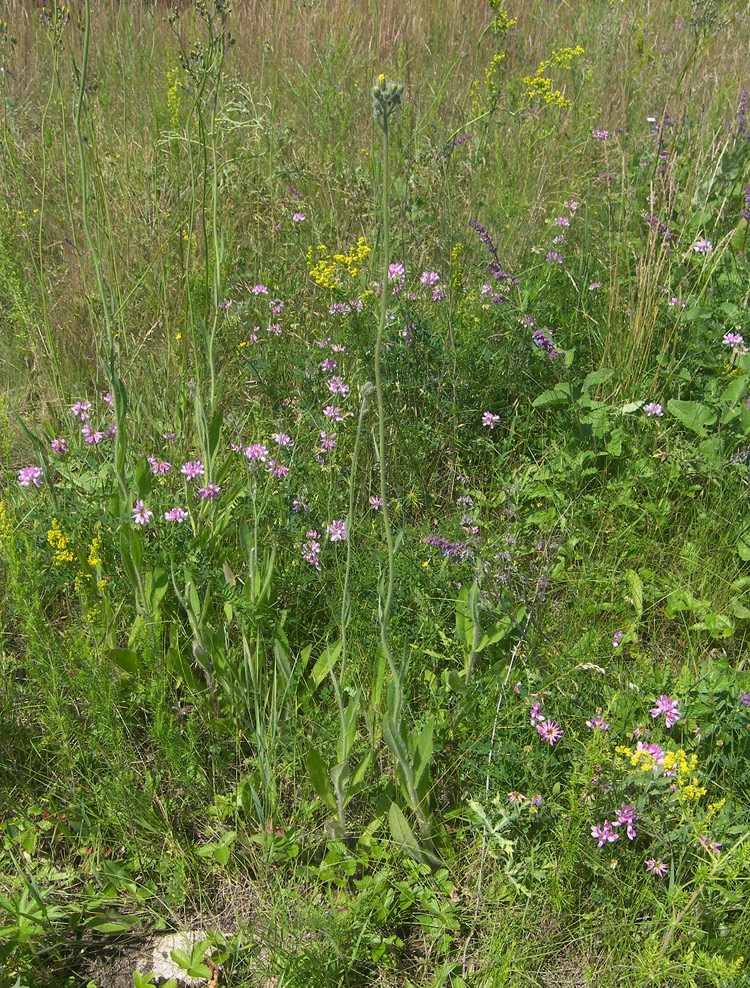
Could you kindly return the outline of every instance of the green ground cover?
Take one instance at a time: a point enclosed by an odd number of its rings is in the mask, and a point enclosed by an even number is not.
[[[749,984],[750,528],[745,516],[750,478],[750,149],[748,4],[735,0],[490,2],[315,2],[74,3],[52,3],[6,3],[0,35],[0,987],[150,985],[147,946],[158,934],[200,928],[204,939],[173,958],[185,975],[242,988],[357,986],[737,986]]]

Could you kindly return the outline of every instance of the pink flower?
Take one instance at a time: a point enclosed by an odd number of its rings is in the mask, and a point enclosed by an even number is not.
[[[594,719],[590,721],[586,721],[586,725],[591,729],[605,731],[609,729],[610,725],[602,719],[601,715],[597,715]]]
[[[268,449],[262,444],[258,443],[254,443],[244,449],[244,455],[251,463],[262,462],[266,462],[268,455]]]
[[[189,517],[188,512],[179,507],[175,507],[164,513],[165,520],[172,521],[180,523]]]
[[[722,843],[710,841],[709,837],[704,834],[700,836],[696,846],[709,851],[715,854],[719,853],[722,846]]]
[[[80,431],[84,437],[84,441],[88,444],[93,445],[98,445],[104,437],[104,433],[100,431],[94,431],[89,422],[85,422]]]
[[[663,417],[664,412],[660,403],[651,402],[643,406],[643,410],[648,417]]]
[[[530,716],[531,722],[531,727],[536,726],[537,722],[544,722],[544,715],[539,712],[544,701],[534,701],[532,705]]]
[[[647,872],[660,877],[664,875],[668,872],[668,866],[664,863],[662,859],[657,859],[654,858],[646,860],[645,864]]]
[[[290,436],[282,432],[273,435],[272,438],[277,445],[284,447],[288,447],[293,445],[293,442]]]
[[[370,496],[369,499],[369,503],[373,510],[377,511],[382,505],[382,498],[378,496]],[[750,693],[748,696],[750,697]]]
[[[656,744],[647,744],[639,740],[636,747],[636,752],[642,751],[647,753],[653,761],[652,769],[658,768],[663,762],[666,754],[665,750]]]
[[[329,405],[324,408],[323,413],[326,417],[330,418],[334,421],[339,422],[343,421],[343,416],[337,406]]]
[[[620,644],[621,640],[623,636],[623,632],[617,630],[613,636],[612,644],[614,648],[618,648]]]
[[[440,281],[440,277],[435,271],[423,271],[420,277],[421,284],[427,286],[433,286]]]
[[[70,412],[74,417],[79,417],[82,422],[88,419],[88,411],[91,407],[91,404],[87,401],[82,402],[77,402],[70,408]]]
[[[41,467],[37,466],[30,466],[21,469],[18,473],[18,481],[21,486],[27,487],[33,484],[37,487],[41,486],[43,474]]]
[[[681,717],[682,715],[678,708],[678,701],[672,700],[666,695],[663,694],[657,702],[656,707],[649,709],[653,718],[658,718],[661,714],[665,714],[665,722],[668,729],[672,727]]]
[[[205,469],[201,461],[189,461],[182,465],[181,472],[188,481],[193,480],[195,477],[204,475]]]
[[[292,217],[293,222],[298,223],[305,222],[306,218],[305,214],[301,212],[295,212]]]
[[[346,531],[345,520],[335,520],[326,527],[330,542],[346,541],[347,536]]]
[[[258,295],[262,294],[266,295],[269,294],[269,290],[265,285],[261,284],[256,284],[251,290],[253,294]]]
[[[53,450],[58,453],[63,453],[67,452],[68,447],[67,440],[63,437],[61,437],[56,439],[52,439],[50,444]]]
[[[151,456],[146,459],[150,465],[152,473],[155,475],[159,475],[164,474],[171,469],[171,464],[166,461],[160,461],[157,457]]]
[[[333,394],[338,394],[343,397],[347,396],[350,390],[349,386],[343,382],[342,378],[338,376],[331,377],[327,383],[329,391]]]
[[[537,726],[537,730],[543,740],[548,742],[552,746],[563,737],[563,732],[559,724],[548,720],[542,720]]]
[[[619,834],[614,832],[609,821],[605,820],[603,826],[591,826],[591,836],[598,840],[598,846],[601,848],[607,842],[612,843],[619,839]]]
[[[199,489],[198,493],[202,499],[208,499],[213,500],[220,495],[222,488],[210,482],[204,487]]]
[[[612,825],[616,827],[626,823],[627,834],[630,841],[634,840],[637,835],[634,826],[635,821],[640,820],[640,816],[636,811],[635,806],[622,804],[621,808],[617,813],[617,819]]]
[[[482,425],[489,428],[494,429],[496,424],[500,422],[500,416],[492,413],[488,411],[484,411],[482,419]]]
[[[289,471],[289,467],[283,464],[279,463],[273,459],[269,459],[267,467],[269,473],[273,475],[278,479],[283,479]]]
[[[147,508],[142,500],[136,501],[132,510],[132,520],[137,525],[147,525],[153,516],[153,512]]]
[[[722,342],[724,345],[739,346],[745,343],[742,335],[733,332],[729,332],[723,337]]]

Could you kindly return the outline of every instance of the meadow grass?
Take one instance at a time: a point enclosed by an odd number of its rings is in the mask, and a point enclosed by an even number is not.
[[[176,960],[184,974],[236,986],[736,986],[747,984],[750,752],[748,465],[750,461],[749,287],[750,153],[747,5],[739,0],[591,0],[575,4],[468,2],[227,1],[7,4],[0,25],[0,574],[0,987],[150,984],[147,945],[164,930],[202,929],[206,940]]]

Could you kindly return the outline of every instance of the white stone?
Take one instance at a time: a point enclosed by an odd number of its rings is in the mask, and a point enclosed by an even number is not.
[[[190,957],[194,945],[205,938],[205,931],[198,930],[177,932],[160,937],[154,944],[150,971],[154,972],[156,982],[173,978],[185,985],[194,985],[205,984],[207,979],[194,978],[187,975],[185,971],[171,959],[171,952],[176,949],[181,950]]]

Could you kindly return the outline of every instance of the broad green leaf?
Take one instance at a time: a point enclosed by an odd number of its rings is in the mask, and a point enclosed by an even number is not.
[[[675,399],[670,399],[667,405],[668,411],[686,427],[702,438],[707,436],[706,427],[715,423],[717,418],[716,413],[707,406],[697,401],[687,401]]]
[[[319,753],[312,747],[308,750],[307,763],[308,773],[314,790],[318,796],[333,813],[337,812],[337,806],[327,767]]]
[[[590,388],[606,382],[612,377],[613,373],[612,369],[600,368],[589,373],[584,379],[582,387],[584,391],[588,391]]]
[[[230,848],[224,845],[219,845],[213,849],[213,856],[218,863],[222,866],[226,865],[230,856]]]
[[[643,608],[643,587],[641,579],[636,571],[630,569],[626,571],[625,576],[630,588],[634,608],[638,619],[642,618]]]
[[[171,960],[175,963],[182,969],[187,971],[191,966],[191,960],[185,952],[178,948],[176,948],[171,951]]]
[[[139,677],[143,670],[143,666],[136,651],[126,648],[118,647],[109,649],[105,652],[106,658],[125,672],[134,677]]]
[[[331,669],[335,669],[338,660],[341,653],[342,647],[341,642],[338,642],[333,645],[327,647],[322,653],[316,661],[310,675],[316,688],[321,684]]]

